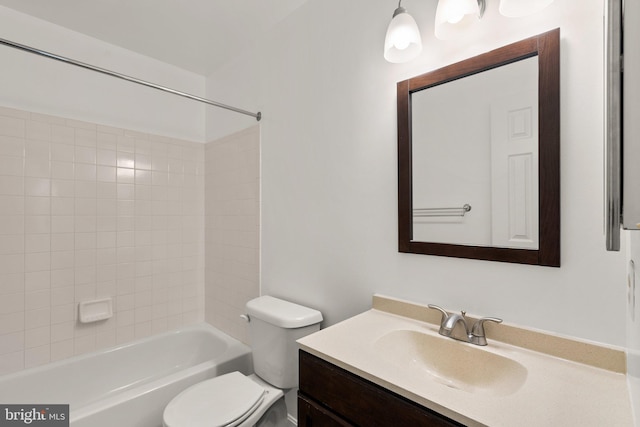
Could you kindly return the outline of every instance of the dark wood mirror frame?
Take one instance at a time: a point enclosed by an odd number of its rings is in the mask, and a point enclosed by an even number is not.
[[[560,267],[560,52],[560,30],[556,29],[491,51],[480,55],[398,83],[397,88],[398,136],[398,206],[399,252],[486,260],[556,267]],[[534,56],[538,56],[539,154],[539,245],[537,250],[463,245],[413,241],[412,188],[412,135],[411,96],[415,92]]]

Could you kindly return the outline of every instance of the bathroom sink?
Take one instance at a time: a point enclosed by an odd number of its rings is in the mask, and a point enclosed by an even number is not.
[[[426,381],[432,380],[449,387],[471,393],[480,393],[499,396],[509,395],[517,391],[525,382],[527,375],[527,369],[516,361],[475,346],[448,338],[412,330],[394,330],[380,337],[374,344],[375,353],[399,369],[416,376],[424,376]]]

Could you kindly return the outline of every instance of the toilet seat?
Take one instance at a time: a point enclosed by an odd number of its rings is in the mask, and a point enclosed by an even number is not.
[[[232,372],[196,384],[188,388],[176,396],[165,408],[163,416],[164,427],[232,427],[237,426],[247,419],[262,403],[267,393],[266,389],[239,372]]]

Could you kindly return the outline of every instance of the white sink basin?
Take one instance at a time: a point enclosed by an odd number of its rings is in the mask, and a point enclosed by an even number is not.
[[[380,337],[373,345],[377,354],[399,369],[406,370],[425,377],[425,381],[434,380],[446,386],[472,393],[479,393],[502,396],[514,393],[524,384],[527,376],[527,369],[518,362],[476,346],[437,335],[433,335],[413,330],[394,330]]]

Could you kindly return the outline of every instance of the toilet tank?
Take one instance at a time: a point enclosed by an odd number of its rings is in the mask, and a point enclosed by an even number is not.
[[[296,340],[319,330],[322,319],[322,314],[316,310],[269,296],[263,296],[247,302],[246,307],[249,318],[251,346],[253,354],[254,371],[258,376],[272,385],[282,389],[298,387],[298,347]]]

